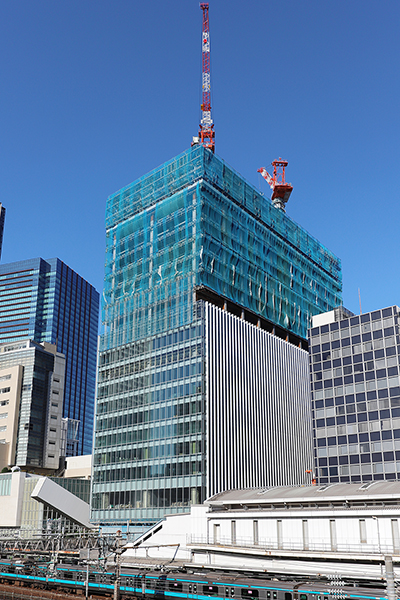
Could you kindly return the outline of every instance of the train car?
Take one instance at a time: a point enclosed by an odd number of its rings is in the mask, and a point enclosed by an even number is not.
[[[213,572],[191,573],[175,572],[163,573],[159,571],[146,572],[135,569],[128,569],[120,574],[120,596],[125,599],[152,597],[158,600],[207,600],[211,598],[223,600],[330,600],[337,595],[331,588],[329,581],[302,582],[277,580],[259,577],[225,573],[217,574]],[[87,584],[89,594],[109,596],[113,593],[116,577],[114,572],[91,569],[87,572],[86,566],[74,566],[59,564],[56,569],[50,570],[49,565],[41,564],[33,565],[2,560],[0,564],[0,581],[4,583],[19,582],[27,586],[41,587],[67,590],[73,593],[79,590],[85,590]],[[383,587],[357,587],[346,585],[340,587],[340,598],[350,600],[387,600]]]

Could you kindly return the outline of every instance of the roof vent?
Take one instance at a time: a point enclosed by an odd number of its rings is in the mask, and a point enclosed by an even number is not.
[[[262,495],[270,491],[275,489],[279,489],[279,486],[272,486],[270,487],[264,488],[257,492],[257,495]]]
[[[329,488],[334,486],[338,484],[335,483],[330,483],[332,484],[326,484],[321,487],[317,489],[317,492],[323,492]]]
[[[364,484],[360,486],[359,490],[361,490],[363,491],[368,489],[373,485],[379,482],[377,481],[369,481],[371,482],[364,483]]]

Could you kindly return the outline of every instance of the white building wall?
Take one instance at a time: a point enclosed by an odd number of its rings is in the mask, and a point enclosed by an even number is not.
[[[209,500],[205,506],[193,507],[190,514],[179,516],[179,520],[169,516],[140,538],[129,545],[125,556],[159,560],[159,565],[174,558],[185,560],[199,566],[215,565],[220,567],[271,571],[271,563],[278,572],[296,574],[337,573],[339,559],[341,574],[380,579],[383,556],[393,555],[396,577],[400,577],[400,483],[373,483],[373,490],[349,484],[339,484],[325,488],[310,486],[233,491],[219,494]],[[173,539],[180,544],[177,554],[168,545]]]
[[[2,492],[0,495],[0,528],[11,528],[20,527],[23,500],[23,496],[26,473],[19,471],[13,472],[15,473],[5,475],[4,478],[11,478],[11,483],[10,487],[2,485]],[[7,489],[7,493],[3,493]]]
[[[26,474],[25,483],[23,493],[23,500],[20,535],[23,537],[33,537],[42,531],[43,521],[44,505],[43,505],[31,498],[31,494],[40,477],[35,475]]]
[[[66,457],[66,469],[64,475],[65,478],[75,478],[90,479],[91,475],[92,465],[92,454],[89,455],[85,455],[73,457]]]
[[[195,505],[191,507],[191,514],[168,515],[161,523],[157,523],[152,529],[144,534],[133,543],[127,545],[128,550],[124,551],[124,557],[147,558],[151,558],[163,560],[165,558],[172,559],[173,557],[180,560],[191,561],[191,551],[187,544],[188,539],[194,536],[202,539],[207,537],[207,520],[206,515],[209,507],[202,505]],[[152,531],[158,529],[161,524],[161,529],[153,535]],[[138,544],[142,538],[143,542]]]
[[[400,510],[389,511],[386,507],[385,514],[378,514],[376,519],[372,517],[371,510],[365,511],[359,510],[330,512],[322,511],[295,511],[287,511],[266,515],[261,512],[248,512],[245,516],[241,513],[230,513],[228,517],[215,513],[207,514],[208,528],[208,534],[201,538],[199,534],[193,532],[191,540],[197,543],[214,543],[213,533],[215,524],[219,526],[220,544],[232,546],[232,521],[236,521],[236,541],[233,545],[242,546],[264,546],[271,549],[325,551],[362,552],[366,551],[380,553],[399,554],[400,548],[396,549],[392,529],[392,520],[397,521],[397,526],[400,527]],[[366,542],[361,541],[360,530],[360,519],[365,520],[366,536]],[[258,541],[254,540],[254,521],[258,522]],[[278,521],[282,522],[280,526],[282,535],[278,541]],[[332,539],[331,531],[332,527],[336,533],[336,538]],[[307,525],[303,526],[303,521],[307,521]]]
[[[0,442],[3,446],[0,458],[0,470],[4,467],[15,466],[15,455],[18,430],[18,425],[23,368],[20,364],[16,366],[8,367],[0,370]]]
[[[323,557],[327,560],[334,558],[337,552],[352,573],[351,563],[356,557],[367,565],[366,573],[374,568],[369,564],[373,555],[377,559],[387,554],[391,554],[396,562],[400,562],[400,548],[396,548],[392,534],[392,521],[400,523],[400,507],[386,508],[373,515],[370,508],[328,511],[319,509],[299,511],[278,511],[274,514],[258,511],[229,513],[209,512],[206,506],[192,507],[191,514],[167,516],[165,520],[153,527],[160,530],[150,536],[146,533],[139,540],[127,545],[128,549],[124,554],[130,565],[133,559],[154,559],[162,562],[173,558],[201,565],[207,564],[254,569],[270,569],[271,557],[275,560],[302,560],[302,552],[313,558],[317,572],[322,566],[317,564]],[[367,536],[365,543],[360,540],[360,519],[365,520]],[[336,533],[336,543],[332,540],[330,524],[333,520]],[[254,540],[254,521],[258,522],[258,542]],[[281,522],[282,536],[278,544],[277,521]],[[232,540],[232,521],[236,522],[236,540]],[[337,568],[337,563],[333,563],[333,573]],[[323,567],[330,572],[331,566]]]
[[[308,353],[303,350],[206,302],[207,419],[208,497],[223,490],[273,486],[303,484],[311,481],[307,471],[312,468],[311,395],[308,370]]]

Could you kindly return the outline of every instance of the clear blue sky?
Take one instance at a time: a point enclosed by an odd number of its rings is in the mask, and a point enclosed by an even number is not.
[[[45,258],[57,256],[102,291],[105,240],[104,215],[107,196],[189,147],[199,123],[201,12],[198,0],[0,0],[1,157],[0,198],[7,210],[2,262],[41,256]],[[216,153],[269,196],[269,189],[256,170],[280,156],[288,160],[287,179],[295,186],[286,212],[342,259],[345,306],[358,313],[358,287],[364,312],[400,302],[399,251],[400,198],[399,177],[400,118],[399,114],[400,2],[396,0],[248,0],[210,0],[212,102],[216,133]]]

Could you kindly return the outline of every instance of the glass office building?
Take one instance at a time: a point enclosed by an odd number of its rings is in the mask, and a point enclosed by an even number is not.
[[[341,303],[341,264],[336,257],[283,212],[275,207],[223,161],[201,146],[195,146],[108,198],[106,213],[107,246],[103,312],[104,333],[101,337],[98,383],[98,407],[95,448],[92,517],[98,523],[153,522],[166,512],[188,510],[190,503],[204,501],[208,487],[208,433],[206,419],[208,398],[207,363],[209,352],[205,314],[207,305],[212,304],[295,345],[307,347],[306,334],[312,315],[331,309]]]
[[[399,335],[400,309],[397,305],[356,316],[342,309],[315,317],[310,332],[310,365],[313,393],[314,448],[317,478],[319,483],[349,482],[353,483],[400,479],[400,340]]]
[[[59,259],[55,258],[47,260],[38,258],[0,265],[0,343],[29,339],[40,342],[56,344],[57,350],[65,355],[66,359],[64,402],[63,417],[79,421],[78,440],[75,449],[78,454],[90,454],[92,450],[95,391],[99,302],[99,294],[90,284]]]

